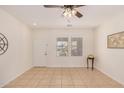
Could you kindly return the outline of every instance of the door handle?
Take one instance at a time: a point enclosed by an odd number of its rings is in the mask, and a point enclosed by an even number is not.
[[[44,54],[46,57],[48,55],[46,51]]]

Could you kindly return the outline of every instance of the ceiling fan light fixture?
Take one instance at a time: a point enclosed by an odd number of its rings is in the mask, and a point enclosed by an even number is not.
[[[66,8],[65,7],[65,11],[63,13],[64,17],[70,17],[75,16],[76,12],[77,13],[76,9]]]
[[[44,5],[45,8],[60,8],[64,9],[63,16],[66,17],[70,17],[75,16],[79,18],[83,17],[82,13],[81,13],[75,9],[77,8],[85,6],[86,5]]]
[[[63,13],[64,17],[71,17],[72,16],[72,12],[70,8],[65,8],[65,11]]]
[[[68,15],[64,10],[63,15],[65,17]]]
[[[72,14],[70,13],[69,12],[68,17],[72,17]]]
[[[73,8],[71,12],[72,14],[73,15],[74,15],[78,12],[74,9]]]

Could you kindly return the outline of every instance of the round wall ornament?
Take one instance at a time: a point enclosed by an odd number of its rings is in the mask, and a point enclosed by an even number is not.
[[[8,48],[8,41],[6,37],[1,33],[0,34],[0,55],[4,54],[7,50]]]

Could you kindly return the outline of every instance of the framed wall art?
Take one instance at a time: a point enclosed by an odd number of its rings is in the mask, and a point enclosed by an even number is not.
[[[124,31],[121,32],[112,34],[107,36],[107,47],[110,48],[117,48],[120,49],[118,48],[122,49],[123,48],[124,50]]]
[[[4,54],[7,50],[8,48],[8,41],[6,37],[1,33],[0,34],[0,55]]]

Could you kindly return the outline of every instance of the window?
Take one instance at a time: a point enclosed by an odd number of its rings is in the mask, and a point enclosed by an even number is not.
[[[62,37],[64,38],[57,38],[57,56],[68,56],[68,38]]]
[[[57,52],[57,56],[82,56],[82,38],[78,37],[72,37],[71,39],[67,37],[59,37],[61,38],[57,38],[57,50],[56,48]]]
[[[71,38],[71,56],[82,56],[82,38],[77,38],[73,37],[75,38]]]

